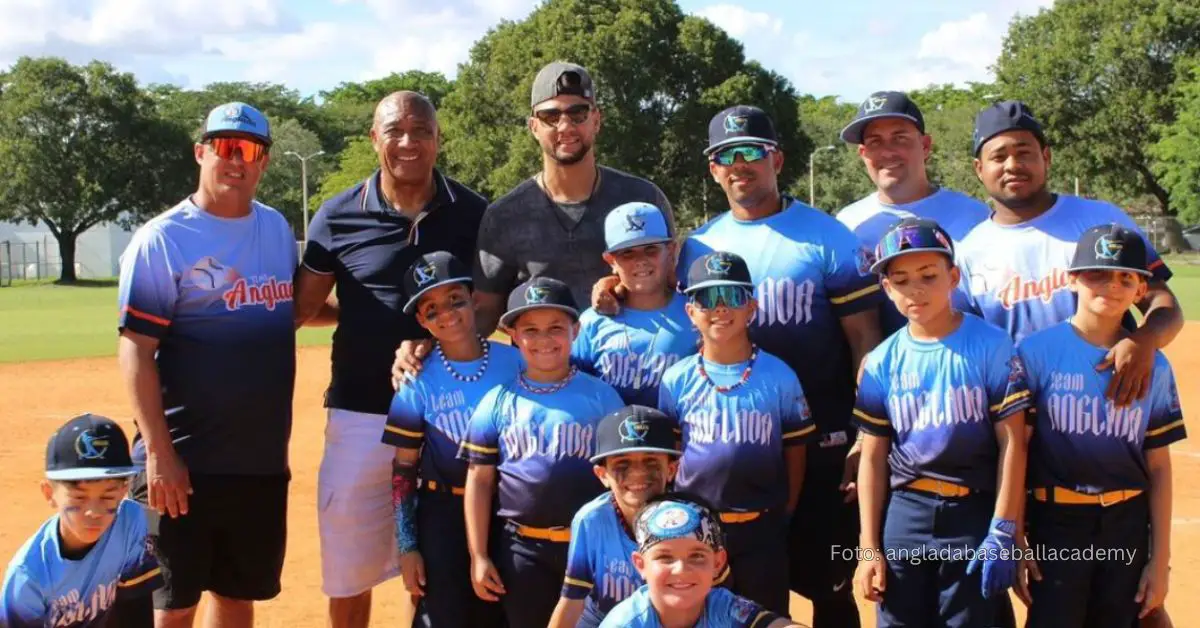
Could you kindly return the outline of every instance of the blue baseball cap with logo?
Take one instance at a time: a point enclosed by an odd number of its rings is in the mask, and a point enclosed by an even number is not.
[[[578,321],[579,313],[577,305],[569,286],[563,282],[549,277],[542,276],[533,278],[520,285],[510,293],[507,303],[507,310],[500,319],[500,326],[511,327],[519,316],[528,311],[541,308],[559,309]]]
[[[272,142],[268,120],[259,110],[247,104],[240,102],[230,102],[216,107],[208,114],[202,136],[202,141],[218,135],[241,135],[253,137],[269,146]]]
[[[614,253],[621,250],[653,244],[670,242],[672,240],[663,212],[655,205],[643,202],[631,202],[620,205],[609,212],[605,220],[605,237],[607,248],[606,253]]]
[[[89,413],[72,418],[52,435],[47,446],[45,465],[46,479],[58,481],[76,481],[121,478],[135,475],[142,470],[132,462],[127,438],[119,425],[110,419]]]
[[[984,109],[976,116],[973,140],[974,144],[973,154],[978,157],[984,144],[996,136],[1009,131],[1022,130],[1032,133],[1043,148],[1048,144],[1041,124],[1026,104],[1016,100],[999,102]]]
[[[1068,271],[1073,273],[1088,270],[1103,270],[1126,271],[1149,277],[1154,274],[1148,269],[1148,252],[1145,240],[1136,232],[1118,224],[1113,223],[1093,227],[1086,231],[1079,239]]]
[[[590,461],[595,464],[603,464],[604,459],[611,456],[633,453],[660,453],[679,458],[683,453],[678,449],[675,429],[676,423],[657,409],[639,405],[630,405],[615,411],[602,418],[596,429],[596,450]]]
[[[753,290],[754,286],[751,274],[745,261],[742,257],[734,253],[717,251],[703,256],[697,259],[690,265],[687,277],[687,285],[683,293],[688,294],[704,288],[718,286],[737,286]]]
[[[416,309],[421,297],[434,288],[455,283],[461,283],[470,287],[473,283],[470,269],[461,261],[450,253],[445,251],[435,251],[422,256],[413,263],[403,277],[405,293],[409,297],[403,308],[404,314],[412,314]]]
[[[723,110],[712,118],[709,125],[709,146],[702,152],[706,156],[724,147],[741,144],[754,144],[778,146],[778,139],[771,117],[760,108],[747,105],[739,105]]]
[[[891,91],[879,91],[871,94],[861,103],[852,122],[841,131],[840,138],[847,143],[856,144],[863,144],[863,131],[873,121],[889,118],[897,118],[911,121],[923,136],[926,132],[922,113],[915,103],[903,92]]]

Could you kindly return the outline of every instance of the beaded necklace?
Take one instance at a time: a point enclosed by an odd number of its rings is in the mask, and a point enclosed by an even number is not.
[[[751,357],[738,382],[729,386],[721,386],[716,384],[708,374],[704,366],[704,358],[702,354],[698,356],[697,367],[699,374],[720,393],[727,393],[745,384],[749,379],[758,354],[758,349],[756,345],[752,345]]]
[[[525,391],[537,394],[549,394],[557,392],[566,387],[577,373],[577,367],[571,366],[565,378],[553,385],[548,387],[536,387],[530,384],[526,379],[524,371],[521,372],[518,377],[518,384]]]
[[[484,375],[488,367],[489,359],[489,350],[490,344],[482,336],[478,336],[478,338],[482,352],[481,358],[482,362],[475,374],[469,376],[458,373],[453,367],[442,350],[440,342],[436,343],[434,351],[443,366],[446,370],[455,380],[466,383],[476,382]]]
[[[618,504],[614,493],[610,492],[610,502],[614,510],[616,518],[617,518],[623,530],[628,536],[628,537],[636,542],[636,535],[626,520],[619,505]]]

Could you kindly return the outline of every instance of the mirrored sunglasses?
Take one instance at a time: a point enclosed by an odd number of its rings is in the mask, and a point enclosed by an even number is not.
[[[540,121],[549,126],[557,126],[565,114],[571,122],[576,125],[584,123],[590,116],[592,108],[591,104],[577,104],[563,110],[551,108],[533,111],[533,115]]]
[[[716,151],[711,155],[711,160],[720,165],[729,166],[734,164],[736,157],[740,155],[746,163],[750,163],[764,159],[774,148],[766,145],[737,145]]]
[[[690,294],[690,301],[696,306],[702,309],[709,310],[714,309],[720,305],[733,309],[738,309],[746,306],[752,297],[750,289],[741,286],[722,285],[703,288]]]
[[[905,226],[888,232],[876,246],[875,258],[881,260],[906,250],[917,249],[932,249],[944,251],[948,255],[953,256],[953,247],[948,237],[938,230],[922,226]]]
[[[267,153],[267,148],[264,144],[250,139],[237,137],[215,137],[208,139],[207,143],[216,155],[223,160],[232,160],[235,154],[240,155],[242,160],[247,163],[253,163],[261,161]]]

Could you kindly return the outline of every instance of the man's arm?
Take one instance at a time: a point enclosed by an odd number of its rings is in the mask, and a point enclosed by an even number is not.
[[[506,295],[498,294],[477,289],[473,294],[475,305],[477,331],[486,338],[495,332],[506,305]]]
[[[329,303],[329,297],[335,284],[335,275],[318,273],[302,265],[297,268],[294,279],[294,289],[293,302],[295,325],[297,329],[303,326],[324,326],[336,324],[338,311],[335,306]]]
[[[1114,400],[1118,406],[1125,406],[1145,397],[1150,388],[1150,382],[1154,364],[1155,351],[1169,345],[1183,328],[1184,316],[1177,298],[1164,281],[1151,281],[1146,296],[1136,305],[1145,317],[1142,324],[1128,337],[1120,341],[1109,350],[1097,369],[1102,371],[1115,366],[1115,373],[1106,392],[1107,397]]]
[[[564,597],[560,597],[549,622],[548,628],[575,628],[584,611],[586,600],[582,599],[575,600]]]
[[[786,511],[790,519],[796,508],[802,491],[805,478],[807,445],[801,445],[785,448],[784,453],[788,479],[788,490]]]
[[[867,354],[877,346],[882,339],[878,308],[869,308],[846,316],[840,317],[839,321],[850,347],[853,367],[857,373]]]

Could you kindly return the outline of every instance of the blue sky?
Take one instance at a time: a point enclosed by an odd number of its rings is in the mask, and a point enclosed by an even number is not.
[[[143,83],[168,82],[196,88],[217,80],[279,81],[308,95],[346,81],[363,80],[409,69],[440,71],[452,76],[472,44],[500,19],[521,19],[536,6],[536,0],[99,0],[0,0],[0,66],[6,67],[22,55],[57,55],[79,64],[98,57],[136,75]],[[911,0],[906,3],[882,0],[794,0],[788,2],[757,0],[679,0],[684,12],[706,16],[743,43],[748,56],[790,78],[800,92],[857,101],[876,89],[912,89],[931,84],[987,80],[1008,22],[1016,13],[1031,14],[1054,0]]]

